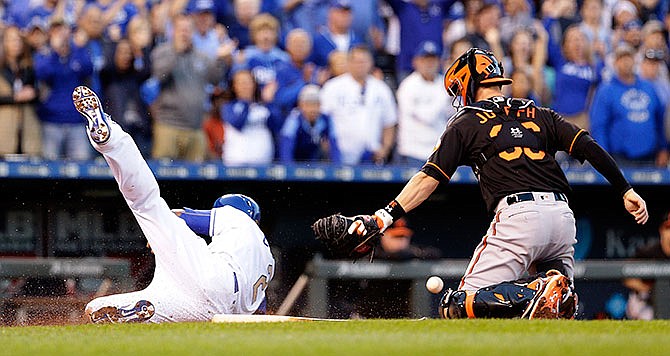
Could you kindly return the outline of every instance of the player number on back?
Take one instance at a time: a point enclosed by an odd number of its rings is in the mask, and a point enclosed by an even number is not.
[[[507,161],[511,161],[520,158],[524,154],[532,160],[542,160],[545,156],[545,152],[541,150],[535,152],[531,149],[527,147],[521,147],[517,146],[512,148],[514,150],[510,152],[506,151],[498,153],[498,156]],[[530,130],[534,132],[540,132],[540,127],[533,122],[529,121],[525,122],[522,122],[521,125]],[[492,127],[490,133],[490,137],[496,137],[499,133],[502,128],[502,124],[497,124]]]
[[[259,293],[259,288],[261,288],[260,290],[264,292],[267,287],[269,278],[270,280],[271,278],[273,268],[272,265],[268,265],[267,269],[268,273],[268,275],[261,275],[255,283],[254,282],[253,288],[253,292],[252,303],[255,303],[257,299]]]

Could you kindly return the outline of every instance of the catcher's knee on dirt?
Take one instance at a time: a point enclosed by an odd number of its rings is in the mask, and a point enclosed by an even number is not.
[[[568,279],[557,271],[553,271],[529,281],[522,281],[506,282],[472,291],[458,291],[448,290],[440,302],[439,313],[441,317],[450,319],[467,318],[564,318],[569,319],[574,318],[576,311],[576,295],[573,291]]]

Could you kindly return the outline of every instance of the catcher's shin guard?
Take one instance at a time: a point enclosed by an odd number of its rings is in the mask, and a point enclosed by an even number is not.
[[[456,291],[448,290],[440,303],[440,316],[444,318],[454,319],[461,318],[516,318],[521,316],[535,295],[536,291],[526,286],[520,285],[510,282],[505,282],[500,284],[480,289],[476,291]]]
[[[516,318],[521,317],[530,319],[541,318],[558,318],[573,319],[576,313],[577,295],[572,290],[569,279],[555,270],[547,271],[546,276],[539,277],[529,282],[505,282],[473,291],[458,291],[448,290],[440,302],[439,313],[441,317],[450,319],[461,318]]]

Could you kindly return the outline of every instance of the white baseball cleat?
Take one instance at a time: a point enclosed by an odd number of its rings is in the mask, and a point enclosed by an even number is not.
[[[93,90],[85,86],[77,86],[72,93],[72,99],[75,107],[79,113],[87,119],[87,129],[92,140],[98,144],[104,144],[109,140],[111,129],[109,125],[110,117],[102,110],[102,106],[100,100]]]

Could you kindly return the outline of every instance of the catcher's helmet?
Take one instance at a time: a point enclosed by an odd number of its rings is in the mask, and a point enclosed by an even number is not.
[[[461,105],[469,105],[474,102],[476,91],[479,87],[485,86],[502,85],[512,84],[512,80],[508,78],[504,78],[504,70],[503,66],[490,51],[477,48],[471,48],[457,59],[448,69],[445,74],[444,83],[445,87],[450,95],[456,97],[461,97]]]
[[[213,207],[217,208],[225,206],[230,206],[243,212],[249,216],[253,220],[258,224],[260,223],[261,214],[259,205],[251,198],[247,196],[240,194],[227,194],[220,197],[214,202]]]

